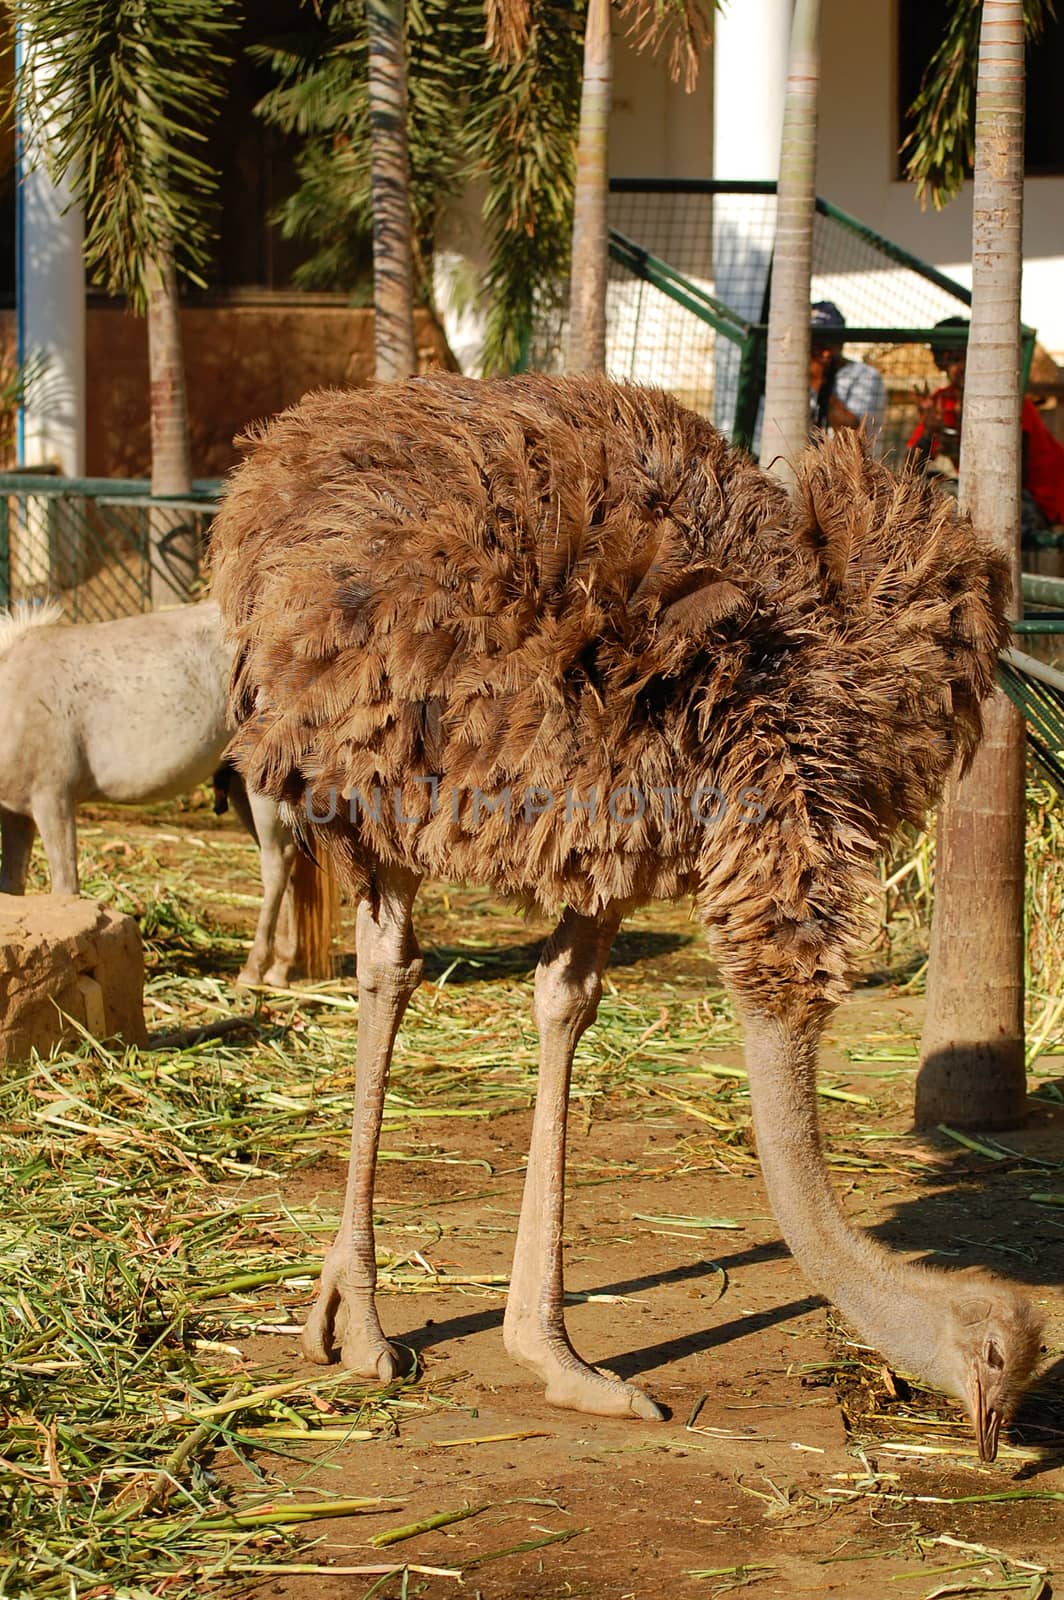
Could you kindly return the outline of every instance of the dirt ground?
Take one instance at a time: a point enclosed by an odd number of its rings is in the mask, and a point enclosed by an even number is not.
[[[413,1417],[395,1441],[362,1444],[333,1458],[333,1492],[402,1496],[404,1522],[468,1503],[491,1505],[482,1515],[417,1540],[418,1563],[465,1568],[469,1556],[558,1531],[572,1538],[502,1563],[465,1584],[491,1600],[522,1596],[648,1597],[750,1584],[760,1596],[923,1594],[937,1568],[984,1581],[1002,1570],[963,1545],[989,1546],[1046,1567],[1064,1562],[1060,1414],[1047,1426],[1047,1398],[1032,1396],[1013,1438],[1041,1440],[1033,1460],[1009,1448],[991,1469],[977,1466],[960,1424],[942,1430],[893,1426],[890,1446],[856,1453],[834,1387],[801,1369],[835,1361],[841,1347],[828,1336],[828,1313],[780,1242],[759,1176],[686,1169],[683,1119],[665,1116],[654,1126],[605,1113],[575,1120],[569,1152],[575,1181],[568,1208],[567,1285],[582,1301],[567,1313],[573,1341],[589,1358],[644,1386],[671,1414],[664,1424],[616,1422],[555,1412],[501,1350],[501,1308],[434,1294],[427,1327],[412,1296],[381,1296],[386,1332],[417,1352],[428,1381],[460,1409]],[[1064,1253],[1060,1225],[1040,1225],[996,1183],[992,1193],[945,1152],[933,1187],[853,1174],[845,1184],[852,1214],[903,1249],[936,1246],[959,1263],[982,1261],[1029,1280],[1049,1310]],[[504,1273],[518,1206],[527,1114],[462,1128],[464,1153],[491,1161],[496,1175],[475,1198],[461,1199],[438,1167],[384,1166],[379,1187],[382,1244],[410,1248],[409,1226],[424,1221],[426,1242],[443,1226],[431,1262],[450,1271]],[[917,1021],[917,1006],[861,995],[839,1031],[846,1039],[896,1018],[907,1030]],[[649,1145],[662,1169],[660,1178],[580,1183],[580,1174],[601,1164],[645,1166]],[[336,1200],[344,1170],[324,1162],[285,1193]],[[934,1498],[979,1496],[1011,1489],[1053,1490],[1057,1499],[935,1505]],[[643,1220],[662,1215],[728,1218],[736,1230],[702,1232]],[[349,1597],[352,1579],[318,1580],[310,1590],[294,1579],[275,1594]],[[329,1532],[324,1546],[339,1564],[365,1557],[359,1540]],[[1017,1149],[1060,1150],[1060,1124],[1011,1140]],[[539,1437],[443,1448],[447,1441],[528,1431]],[[946,1439],[957,1447],[944,1458],[921,1459],[918,1450]],[[440,1577],[419,1592],[435,1596],[455,1587]],[[839,1071],[838,1080],[860,1091],[861,1075]],[[1059,1348],[1059,1322],[1049,1330],[1049,1348]],[[387,1524],[369,1518],[366,1534]]]
[[[469,1507],[475,1514],[383,1550],[367,1541],[396,1523],[394,1509],[320,1525],[313,1561],[335,1563],[335,1576],[291,1574],[265,1591],[288,1600],[474,1596],[487,1600],[643,1600],[748,1589],[763,1599],[819,1593],[855,1598],[1000,1592],[1050,1596],[1053,1568],[1064,1569],[1064,1443],[1059,1282],[1064,1256],[1064,1107],[1056,1080],[1061,1063],[1042,1058],[1029,1128],[1001,1138],[1006,1153],[994,1160],[941,1134],[916,1138],[908,1120],[922,999],[883,982],[859,989],[838,1015],[823,1062],[823,1081],[872,1101],[822,1103],[836,1183],[849,1215],[894,1247],[957,1268],[979,1262],[1027,1284],[1047,1315],[1045,1371],[993,1466],[979,1466],[959,1410],[896,1380],[838,1324],[782,1246],[749,1145],[731,1151],[711,1138],[713,1114],[663,1088],[639,1096],[579,1095],[579,1073],[570,1134],[567,1257],[570,1335],[585,1357],[645,1387],[670,1413],[665,1423],[609,1421],[550,1409],[532,1376],[513,1366],[502,1351],[500,1289],[381,1294],[385,1332],[415,1353],[426,1403],[408,1412],[394,1437],[335,1446],[310,1465],[263,1458],[259,1467],[277,1484],[297,1473],[322,1494],[395,1497],[403,1524]],[[379,1244],[395,1254],[417,1252],[436,1271],[473,1277],[507,1273],[531,1116],[527,1108],[448,1121],[443,1164],[438,1123],[412,1123],[389,1135],[378,1184]],[[638,921],[613,970],[617,986],[652,975],[668,992],[697,994],[713,980],[709,958],[684,908],[659,908]],[[280,1186],[288,1204],[337,1211],[344,1175],[336,1144],[288,1176]],[[418,925],[432,980],[469,929],[461,900],[435,895]],[[185,827],[210,840],[217,825],[200,813],[151,843],[159,859],[207,883],[201,847],[187,842]],[[537,932],[504,911],[495,925],[526,998]],[[247,1339],[246,1354],[300,1371],[297,1339],[276,1333]],[[210,917],[249,931],[255,908],[222,897],[208,904]],[[393,1561],[410,1569],[380,1582],[342,1570]],[[251,894],[255,862],[248,853],[239,890]],[[712,1064],[738,1068],[739,1050],[726,1048]],[[98,820],[104,843],[115,836],[105,814]],[[139,828],[122,830],[138,849]]]

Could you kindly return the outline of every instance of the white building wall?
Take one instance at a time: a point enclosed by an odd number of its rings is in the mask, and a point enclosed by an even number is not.
[[[611,175],[630,177],[710,178],[712,171],[712,60],[708,57],[703,61],[695,89],[689,95],[681,84],[672,83],[666,62],[635,52],[620,33],[614,32],[614,88],[609,133],[610,145],[609,160]]]
[[[969,287],[971,280],[971,184],[944,211],[922,210],[911,185],[897,178],[895,0],[822,0],[822,82],[818,163],[818,192],[886,236]],[[1064,177],[1028,179],[1025,188],[1023,318],[1037,330],[1040,343],[1060,362],[1064,357]]]
[[[727,0],[726,12],[717,14],[721,55],[707,53],[694,94],[671,82],[665,63],[637,53],[615,32],[615,88],[610,130],[610,170],[619,177],[774,177],[776,164],[769,147],[778,144],[781,72],[786,50],[788,0]],[[970,285],[971,185],[943,212],[920,208],[913,187],[896,176],[896,0],[823,0],[818,193],[962,284]],[[1023,315],[1053,357],[1064,364],[1064,177],[1028,179],[1025,198]],[[454,207],[443,233],[453,253],[447,267],[463,276],[483,263],[483,231],[479,217],[479,196],[471,191]],[[469,317],[461,331],[452,312],[447,327],[467,371],[474,367],[479,319]],[[814,297],[845,297],[844,287],[833,278],[814,285]],[[668,237],[659,235],[639,241],[669,259]],[[626,361],[623,369],[632,377],[642,374]],[[691,273],[709,289],[712,278]],[[954,308],[945,304],[931,320]]]

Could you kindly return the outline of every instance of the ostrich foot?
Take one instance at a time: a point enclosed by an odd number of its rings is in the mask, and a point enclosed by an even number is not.
[[[591,1367],[576,1354],[564,1333],[545,1333],[538,1327],[522,1327],[504,1323],[504,1342],[511,1357],[538,1374],[545,1381],[545,1397],[548,1403],[561,1408],[610,1417],[638,1417],[645,1420],[664,1421],[664,1413],[648,1396],[607,1369]]]
[[[383,1335],[373,1300],[372,1289],[358,1282],[349,1252],[331,1253],[325,1259],[319,1293],[304,1326],[301,1339],[303,1353],[309,1360],[323,1365],[339,1360],[344,1367],[362,1377],[388,1384],[401,1375],[403,1367],[399,1354]]]
[[[265,982],[264,973],[266,962],[264,957],[251,950],[235,981],[237,986],[243,987],[258,986]]]

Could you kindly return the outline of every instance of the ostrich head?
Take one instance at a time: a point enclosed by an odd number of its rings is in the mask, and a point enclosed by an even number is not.
[[[975,1430],[981,1460],[995,1460],[1001,1424],[1010,1419],[1038,1361],[1042,1323],[1028,1303],[1016,1290],[984,1273],[951,1274],[940,1353],[948,1370],[948,1381],[942,1385],[964,1402]]]

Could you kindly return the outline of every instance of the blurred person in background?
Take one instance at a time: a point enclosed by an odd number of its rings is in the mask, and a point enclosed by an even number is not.
[[[886,385],[880,373],[870,364],[845,358],[842,353],[845,337],[845,318],[832,301],[820,301],[811,305],[810,378],[810,427],[830,430],[865,427],[876,454],[887,402]]]
[[[1025,542],[1034,543],[1034,534],[1064,525],[1064,446],[1049,431],[1032,399],[1024,397],[1021,408],[1022,452],[1022,490],[1021,527]],[[907,448],[923,457],[928,466],[948,477],[959,472],[960,450],[967,349],[965,341],[933,351],[935,363],[947,380],[945,385],[918,400],[920,420],[907,442]],[[936,324],[937,328],[962,330],[967,334],[969,319],[955,315]]]

